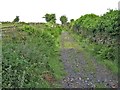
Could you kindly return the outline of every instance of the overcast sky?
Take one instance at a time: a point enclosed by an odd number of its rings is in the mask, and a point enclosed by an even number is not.
[[[20,21],[31,22],[42,22],[46,21],[42,18],[46,13],[55,13],[58,20],[56,21],[59,22],[59,18],[61,15],[65,15],[69,18],[67,19],[76,19],[80,17],[81,15],[93,13],[99,15],[100,15],[109,10],[106,9],[118,9],[118,3],[120,0],[0,0],[0,21],[13,21],[13,20],[16,16],[16,15],[20,16]]]

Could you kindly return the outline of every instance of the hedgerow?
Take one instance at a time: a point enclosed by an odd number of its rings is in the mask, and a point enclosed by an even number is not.
[[[109,11],[101,16],[100,16],[93,14],[87,14],[83,16],[82,16],[74,22],[73,28],[71,29],[75,30],[73,31],[79,34],[79,36],[82,36],[83,40],[86,39],[90,40],[89,41],[89,44],[86,45],[91,46],[89,45],[94,44],[94,46],[92,50],[93,50],[93,53],[101,58],[102,61],[107,60],[112,61],[112,62],[117,64],[118,60],[118,52],[117,52],[119,44],[118,43],[118,38],[120,34],[120,23],[118,22],[120,19],[119,15],[120,11],[118,10],[109,10]]]

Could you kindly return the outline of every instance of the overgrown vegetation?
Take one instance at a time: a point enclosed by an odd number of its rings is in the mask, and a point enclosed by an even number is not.
[[[56,24],[56,18],[55,14],[46,14],[44,17],[47,23],[31,23],[19,22],[19,18],[18,16],[15,18],[13,22],[2,22],[3,35],[2,42],[2,52],[3,56],[2,61],[2,87],[7,88],[25,87],[30,88],[30,87],[34,88],[49,88],[60,87],[58,82],[62,77],[65,73],[64,72],[63,66],[60,60],[60,44],[59,44],[61,32],[64,31],[69,30],[69,31],[75,38],[80,44],[80,46],[85,49],[84,50],[89,52],[89,53],[94,55],[99,61],[107,66],[113,72],[117,74],[118,72],[118,52],[119,44],[118,42],[120,31],[119,27],[120,25],[118,22],[120,19],[119,15],[120,11],[116,10],[110,10],[110,11],[101,16],[100,16],[93,14],[87,14],[83,16],[76,20],[72,19],[68,23],[67,20],[68,20],[66,16],[61,16],[60,19],[62,25]],[[68,42],[66,42],[65,47],[70,48],[75,47],[76,43],[73,45]],[[102,87],[102,83],[100,86],[97,87]]]
[[[103,61],[105,65],[115,73],[118,73],[118,48],[119,44],[118,43],[118,39],[120,32],[119,26],[120,26],[118,22],[120,19],[118,15],[119,15],[120,11],[116,10],[110,10],[110,11],[101,16],[98,16],[94,14],[87,14],[83,16],[82,16],[74,22],[73,28],[72,28],[74,32],[76,32],[78,34],[77,38],[79,38],[79,43],[80,41],[82,46],[83,44],[83,48],[84,48],[89,51],[92,52],[93,55]]]
[[[3,35],[2,50],[3,55],[2,64],[2,87],[9,88],[21,87],[44,88],[57,87],[61,87],[57,83],[64,73],[63,67],[60,61],[59,56],[59,36],[61,32],[61,29],[57,25],[54,27],[48,27],[50,26],[43,24],[41,28],[38,28],[33,25],[32,26],[28,25],[24,25],[21,27],[11,28],[9,28],[13,30],[5,30]]]

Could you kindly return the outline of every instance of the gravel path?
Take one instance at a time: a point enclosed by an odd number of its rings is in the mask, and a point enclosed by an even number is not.
[[[61,81],[63,88],[116,88],[118,87],[117,82],[118,84],[118,80],[117,76],[114,75],[102,65],[98,64],[94,58],[92,57],[88,58],[83,51],[81,51],[77,48],[79,47],[77,43],[75,41],[69,34],[68,32],[63,32],[61,36],[61,59],[64,65],[64,68],[66,72],[66,75]]]

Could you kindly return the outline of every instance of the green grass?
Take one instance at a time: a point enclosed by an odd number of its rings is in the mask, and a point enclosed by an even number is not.
[[[104,84],[100,83],[99,84],[97,83],[95,88],[97,89],[98,88],[106,88]]]
[[[54,57],[52,57],[51,60],[48,61],[49,65],[54,72],[53,75],[54,73],[55,79],[56,77],[59,81],[62,77],[62,75],[63,77],[65,73],[63,72],[64,70],[64,69],[60,67],[63,67],[63,64],[59,62],[61,61],[56,60],[58,59],[58,56]]]
[[[113,61],[105,60],[101,63],[104,64],[105,64],[106,68],[107,66],[109,70],[110,69],[113,73],[117,74],[118,70],[118,65],[117,64],[112,62]]]
[[[23,24],[17,23],[5,23],[7,24],[2,24],[2,28],[14,26],[21,26]]]

